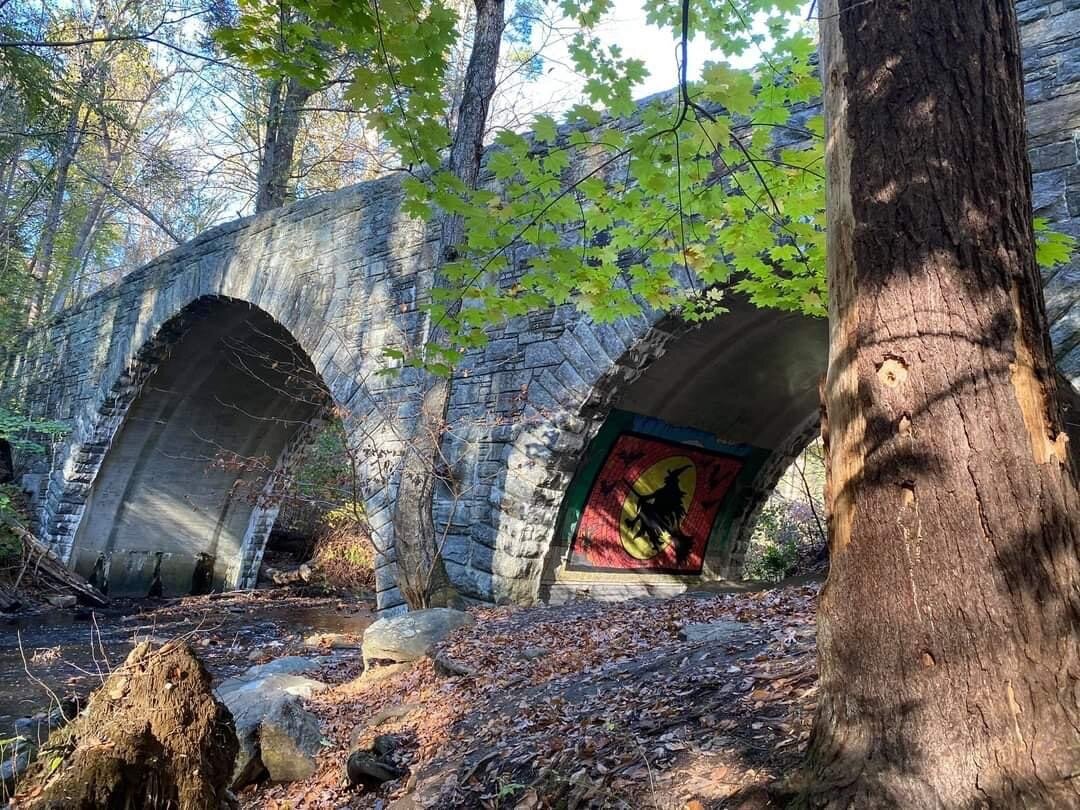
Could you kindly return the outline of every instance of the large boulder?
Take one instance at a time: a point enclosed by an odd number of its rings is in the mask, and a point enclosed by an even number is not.
[[[328,688],[326,684],[298,673],[313,668],[300,657],[288,658],[253,667],[239,675],[223,681],[215,691],[233,716],[239,747],[232,776],[232,788],[237,790],[260,779],[270,770],[263,756],[263,738],[267,719],[276,712],[279,716],[271,721],[272,728],[267,734],[274,752],[270,758],[276,757],[278,777],[269,774],[276,781],[290,781],[289,774],[304,770],[301,764],[291,771],[282,762],[291,755],[282,735],[294,731],[299,735],[303,731],[303,739],[293,740],[295,749],[308,751],[311,737],[315,738],[316,751],[321,736],[317,718],[302,709],[302,700]],[[294,714],[297,707],[308,716],[295,723],[287,722],[281,717]],[[285,709],[279,704],[287,699],[291,708]],[[313,722],[314,734],[308,733]]]
[[[316,756],[321,747],[321,730],[319,720],[303,707],[301,699],[292,695],[283,695],[274,701],[261,722],[259,733],[260,758],[271,780],[275,782],[289,782],[304,779],[312,775],[316,767]]]
[[[454,629],[472,624],[475,620],[469,613],[451,608],[431,608],[409,612],[401,616],[379,619],[365,630],[362,650],[365,666],[376,660],[388,660],[396,662],[405,662],[417,660],[427,655],[434,645],[446,638]]]
[[[300,675],[312,672],[334,660],[329,656],[320,656],[312,658],[293,655],[277,658],[262,664],[251,666],[242,673],[229,679],[224,683],[237,683],[253,680],[271,675]]]

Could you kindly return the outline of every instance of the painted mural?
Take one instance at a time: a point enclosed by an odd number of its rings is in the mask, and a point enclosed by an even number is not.
[[[573,537],[570,564],[577,569],[617,571],[650,571],[693,574],[700,573],[712,528],[725,497],[743,467],[742,458],[641,434],[623,433],[614,441],[591,487]]]

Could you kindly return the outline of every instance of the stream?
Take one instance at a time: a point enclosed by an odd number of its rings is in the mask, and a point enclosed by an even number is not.
[[[341,634],[359,637],[375,617],[370,603],[359,600],[294,595],[286,590],[229,593],[179,599],[119,601],[105,609],[54,610],[44,614],[6,618],[0,624],[0,738],[10,732],[16,719],[48,709],[57,699],[73,693],[84,698],[122,661],[137,642],[150,638],[157,642],[185,635],[216,680],[236,674],[255,662],[296,652],[318,654],[316,649],[304,646],[304,639],[316,634]]]

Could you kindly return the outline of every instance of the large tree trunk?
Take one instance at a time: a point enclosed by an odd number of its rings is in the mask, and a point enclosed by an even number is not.
[[[301,110],[314,91],[294,78],[273,81],[270,88],[270,103],[266,125],[266,130],[257,179],[256,213],[281,207],[287,200],[294,159],[295,146],[301,120]]]
[[[437,472],[451,466],[440,453],[451,391],[451,379],[431,377],[425,385],[416,432],[405,455],[393,520],[399,586],[410,608],[417,608],[446,603],[453,595],[441,553],[441,540],[434,527],[432,509]],[[479,174],[490,102],[496,86],[496,73],[505,18],[505,0],[475,0],[477,18],[473,46],[466,74],[449,161],[450,170],[469,188],[475,188]],[[435,287],[445,287],[449,284],[441,271],[442,262],[454,261],[462,236],[463,222],[460,216],[445,214],[440,219],[440,268],[435,272]],[[436,323],[426,337],[428,343],[439,343],[445,335]],[[452,316],[460,306],[460,301],[451,310]]]
[[[1040,277],[1034,258],[1029,165],[1026,158],[1020,45],[1012,0],[872,2],[825,0],[821,10],[828,141],[828,246],[831,341],[825,399],[828,439],[831,570],[818,615],[821,695],[809,760],[808,803],[840,808],[1080,807],[1080,499],[1058,409]]]

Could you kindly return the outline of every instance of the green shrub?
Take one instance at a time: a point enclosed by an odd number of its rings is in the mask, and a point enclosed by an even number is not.
[[[796,544],[791,540],[779,542],[767,542],[761,549],[760,557],[747,565],[747,573],[750,578],[770,582],[774,582],[782,580],[794,573],[798,562],[798,549]]]

